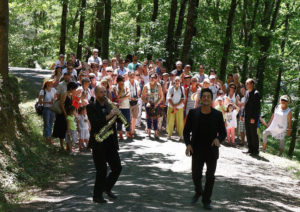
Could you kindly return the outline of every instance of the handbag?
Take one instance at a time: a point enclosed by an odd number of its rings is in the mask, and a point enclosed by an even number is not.
[[[44,107],[41,103],[40,105],[38,100],[35,104],[35,109],[37,114],[41,116],[42,116]],[[44,89],[44,97],[42,98],[45,98],[46,92]]]
[[[37,101],[35,104],[35,109],[37,114],[41,116],[42,116],[43,112],[44,106],[39,104]]]
[[[137,105],[138,101],[136,100],[131,100],[129,101],[130,105],[130,106],[134,106]],[[136,90],[136,96],[137,94],[137,90],[136,85],[134,82],[135,92]],[[137,98],[137,96],[134,97]]]
[[[62,111],[60,107],[60,101],[58,98],[52,105],[50,108],[50,110],[57,114],[62,114]]]

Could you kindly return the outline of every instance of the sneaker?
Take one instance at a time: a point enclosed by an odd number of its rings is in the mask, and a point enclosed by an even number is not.
[[[206,204],[203,204],[203,208],[206,210],[212,210],[212,206],[208,203],[204,203]]]
[[[194,193],[196,194],[192,197],[191,204],[196,204],[198,201],[201,195],[202,194]]]

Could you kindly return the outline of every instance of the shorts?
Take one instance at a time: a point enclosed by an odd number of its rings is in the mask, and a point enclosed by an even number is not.
[[[239,121],[239,133],[245,132],[245,122],[243,121]]]
[[[84,140],[89,140],[90,134],[88,129],[80,129],[80,132],[79,139]]]
[[[76,130],[71,130],[70,132],[70,136],[67,131],[65,139],[67,143],[74,142],[72,143],[77,143],[78,139],[78,134]]]
[[[130,106],[130,113],[132,118],[136,119],[138,117],[139,109],[138,104],[137,104],[133,106]]]

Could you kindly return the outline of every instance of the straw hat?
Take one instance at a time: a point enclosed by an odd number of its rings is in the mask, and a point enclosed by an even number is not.
[[[52,83],[56,80],[49,78],[45,78],[43,81],[43,87],[42,85],[43,89],[45,85],[47,83]]]

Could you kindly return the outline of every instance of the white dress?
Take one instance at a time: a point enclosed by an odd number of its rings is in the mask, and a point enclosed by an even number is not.
[[[88,140],[90,136],[89,130],[88,119],[87,115],[80,115],[78,116],[79,126],[80,134],[79,139],[85,140],[86,139]]]
[[[273,138],[274,137],[276,139],[283,139],[286,133],[287,128],[288,124],[288,115],[290,111],[290,107],[284,110],[283,111],[280,105],[279,105],[275,108],[273,120],[270,125],[270,126],[265,130],[270,132]]]

